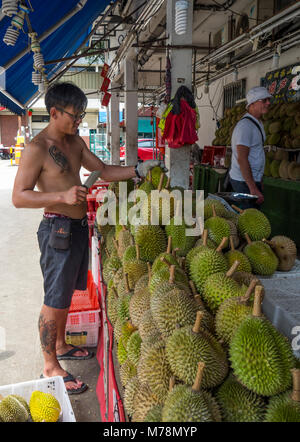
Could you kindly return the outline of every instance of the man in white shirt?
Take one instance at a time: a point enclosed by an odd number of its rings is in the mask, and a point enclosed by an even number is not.
[[[246,98],[247,102],[247,112],[243,117],[236,125],[233,132],[231,141],[232,151],[231,169],[229,173],[230,177],[230,182],[234,191],[258,196],[258,199],[254,202],[247,200],[240,205],[244,209],[251,207],[258,208],[263,203],[264,199],[262,191],[262,181],[265,165],[264,142],[266,137],[263,124],[261,120],[262,115],[268,112],[271,96],[265,87],[255,87],[248,91]]]

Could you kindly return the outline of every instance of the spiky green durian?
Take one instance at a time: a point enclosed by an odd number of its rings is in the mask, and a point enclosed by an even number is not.
[[[137,368],[135,364],[128,358],[127,359],[120,367],[120,379],[123,386],[124,387],[126,386],[130,379],[136,376],[137,376]]]
[[[223,419],[226,422],[262,422],[265,410],[265,403],[262,397],[249,390],[236,380],[236,379],[231,373],[229,376],[217,391],[216,398],[220,406]]]
[[[127,342],[127,346],[126,347],[128,359],[137,367],[138,361],[139,363],[141,344],[142,340],[140,334],[138,330],[137,330],[132,333]]]
[[[129,307],[129,313],[131,321],[132,322],[134,326],[138,327],[142,316],[145,310],[146,310],[151,307],[150,306],[150,293],[148,288],[146,287],[134,292],[134,293],[130,300]]]
[[[162,410],[163,406],[161,405],[155,405],[155,406],[151,408],[148,412],[145,417],[144,422],[161,422],[162,420]]]
[[[271,227],[270,223],[268,219],[260,210],[254,208],[250,208],[245,210],[239,215],[238,220],[238,230],[241,236],[244,237],[246,233],[247,233],[252,241],[258,241],[264,238],[269,238],[271,231]]]
[[[135,245],[129,245],[125,250],[123,255],[122,258],[122,265],[127,262],[136,259],[136,249]]]
[[[182,217],[175,216],[170,220],[170,224],[165,226],[165,230],[167,235],[172,237],[172,250],[177,249],[178,256],[185,256],[194,245],[197,239],[197,236],[188,236],[186,230],[192,228],[186,224],[182,219]]]
[[[211,198],[206,198],[204,201],[204,218],[205,220],[213,216],[213,205],[217,216],[224,217],[228,214],[228,212],[224,205],[223,205],[221,201]]]
[[[138,365],[138,377],[141,384],[148,384],[154,395],[158,398],[161,403],[165,398],[168,392],[170,378],[172,374],[165,350],[165,342],[161,340],[152,345],[144,346],[141,353]]]
[[[290,370],[294,367],[294,357],[292,352],[291,345],[285,337],[275,329],[275,328],[267,319],[262,316],[261,309],[261,289],[258,285],[255,289],[255,297],[253,310],[253,314],[245,318],[234,334],[229,347],[229,352],[231,364],[234,374],[243,385],[252,391],[260,395],[271,396],[285,391],[291,386],[292,378]]]
[[[292,369],[293,379],[293,390],[288,391],[274,396],[270,398],[267,408],[264,422],[300,422],[300,398],[299,393],[300,369]]]
[[[158,255],[166,250],[166,245],[167,245],[165,233],[161,227],[157,225],[141,225],[137,231],[135,235],[135,240],[136,244],[140,246],[140,255],[141,259],[147,262],[153,262]]]
[[[140,383],[137,376],[138,375],[131,377],[126,384],[124,392],[124,405],[128,415],[131,416],[133,415],[135,409],[134,406],[134,399],[135,395],[139,389],[140,387]]]
[[[107,312],[108,318],[112,325],[115,323],[118,317],[118,296],[114,286],[112,287],[107,292],[106,298],[106,302]]]
[[[190,266],[190,275],[192,280],[195,284],[198,292],[202,294],[205,282],[208,277],[214,273],[225,272],[228,270],[228,264],[226,259],[222,253],[218,251],[219,249],[207,249],[202,251],[191,259]]]
[[[134,396],[133,404],[134,412],[132,416],[132,422],[143,422],[146,416],[150,409],[154,406],[162,403],[152,391],[150,387],[146,384],[140,384]]]
[[[213,335],[203,328],[201,322],[205,313],[198,311],[196,321],[194,326],[188,326],[182,327],[174,331],[172,335],[166,340],[166,350],[171,369],[176,377],[191,386],[196,376],[199,361],[205,364],[202,383],[203,388],[211,388],[220,384],[226,377],[228,370],[228,364],[225,351]]]
[[[214,397],[208,392],[202,389],[202,375],[204,364],[198,364],[197,371],[197,375],[192,386],[184,385],[175,385],[168,395],[165,401],[162,412],[162,422],[221,422],[221,415],[219,407]]]
[[[251,242],[248,237],[248,244],[244,249],[244,253],[247,257],[251,265],[253,273],[265,276],[271,276],[276,270],[278,266],[279,261],[277,257],[269,245],[261,241],[255,241]]]
[[[204,228],[208,230],[208,235],[211,240],[218,245],[220,244],[224,237],[229,238],[229,237],[231,233],[230,226],[226,219],[216,216],[212,216],[212,217],[206,220],[204,226]],[[224,245],[224,247],[228,247],[228,239],[227,241]]]

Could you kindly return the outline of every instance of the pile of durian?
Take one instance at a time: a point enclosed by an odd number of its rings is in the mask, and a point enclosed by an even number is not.
[[[243,104],[235,106],[231,108],[227,108],[224,113],[224,118],[219,121],[220,127],[216,130],[214,139],[212,143],[213,146],[231,146],[231,141],[232,133],[236,124],[244,115],[246,111],[246,106],[243,102]]]
[[[113,327],[121,383],[124,389],[124,406],[131,422],[219,422],[300,421],[299,375],[298,362],[293,354],[290,342],[280,333],[262,313],[261,305],[265,289],[259,279],[259,275],[271,275],[277,270],[287,271],[293,267],[298,252],[293,241],[283,236],[271,237],[271,226],[264,214],[256,209],[250,209],[236,213],[227,210],[220,201],[207,198],[204,202],[204,229],[201,237],[185,236],[185,225],[177,225],[172,217],[170,225],[126,226],[97,226],[102,235],[101,248],[102,275],[107,286],[106,303],[107,315]],[[161,185],[165,178],[160,168],[153,168],[152,175],[139,186],[150,194],[150,190]],[[96,219],[100,218],[101,210],[99,206]],[[171,190],[167,183],[166,192]]]
[[[282,150],[278,150],[275,152],[271,150],[265,153],[266,159],[265,164],[264,175],[268,177],[279,178],[287,180],[294,180],[292,181],[300,180],[300,163],[293,161],[289,161],[289,152]]]
[[[265,146],[276,146],[288,149],[300,149],[300,102],[291,102],[289,103],[278,103],[270,105],[269,111],[262,117],[264,124],[266,136]],[[220,127],[216,130],[214,139],[211,145],[218,146],[230,146],[232,134],[236,123],[243,117],[246,112],[245,104],[241,104],[225,110],[224,118],[219,121]]]
[[[273,145],[288,149],[295,149],[300,148],[300,102],[292,102],[288,103],[277,103],[271,105],[268,112],[263,116],[265,133],[267,137],[266,140],[265,145]]]

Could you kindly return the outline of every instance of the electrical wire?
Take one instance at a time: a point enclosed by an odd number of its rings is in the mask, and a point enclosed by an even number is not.
[[[216,0],[212,0],[215,4],[221,7],[223,7],[224,11],[230,11],[232,14],[237,15],[243,17],[245,14],[240,13],[232,10],[231,8],[227,7],[226,7],[220,3],[219,4]],[[263,22],[265,21],[261,19],[257,19],[250,17],[247,18],[250,20],[252,20],[258,22],[258,21]]]

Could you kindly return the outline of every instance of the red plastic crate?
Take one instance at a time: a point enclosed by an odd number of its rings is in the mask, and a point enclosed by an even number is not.
[[[219,157],[219,160],[223,158],[225,163],[226,147],[227,146],[204,146],[204,149],[201,160],[201,164],[208,164],[212,166],[218,166],[222,164],[216,164],[216,157]]]
[[[88,311],[95,310],[99,310],[99,303],[96,284],[94,283],[91,271],[88,271],[88,276],[87,289],[82,291],[78,290],[74,291],[70,308],[69,313]]]

